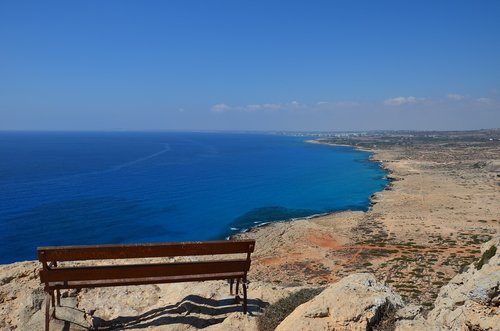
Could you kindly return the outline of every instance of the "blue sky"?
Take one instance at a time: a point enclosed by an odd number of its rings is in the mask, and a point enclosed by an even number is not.
[[[358,130],[381,129],[468,129],[500,127],[500,1],[200,1],[0,1],[0,130]]]

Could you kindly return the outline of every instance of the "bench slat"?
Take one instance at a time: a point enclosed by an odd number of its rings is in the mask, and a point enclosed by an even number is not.
[[[207,255],[250,253],[254,252],[255,240],[226,240],[224,241],[192,242],[178,243],[131,244],[123,245],[72,246],[38,247],[38,257],[40,261],[71,261],[92,260],[115,259],[143,258],[162,257],[188,256]]]
[[[83,281],[55,282],[48,283],[49,289],[79,289],[93,287],[105,287],[124,286],[137,285],[160,284],[165,283],[188,282],[192,282],[214,280],[219,280],[236,279],[244,277],[245,273],[243,272],[233,272],[229,273],[222,273],[212,274],[196,275],[161,277],[155,277],[141,278],[129,279],[105,280]]]
[[[249,270],[250,266],[250,260],[238,260],[207,261],[197,262],[184,262],[160,264],[142,264],[122,265],[78,267],[48,269],[40,271],[40,277],[42,282],[74,281],[83,281],[138,278],[157,277],[176,276],[195,275],[212,274],[234,272],[245,272]]]

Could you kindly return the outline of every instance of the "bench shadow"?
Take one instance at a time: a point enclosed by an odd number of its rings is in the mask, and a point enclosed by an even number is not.
[[[111,320],[104,320],[94,316],[95,326],[100,330],[117,330],[138,329],[175,324],[188,324],[196,328],[204,328],[214,324],[222,323],[228,314],[236,312],[243,312],[241,300],[238,303],[234,297],[230,298],[217,300],[204,298],[196,295],[188,295],[180,301],[174,304],[163,307],[157,308],[136,316],[121,316]],[[257,299],[248,299],[248,314],[252,316],[259,312],[270,303]]]

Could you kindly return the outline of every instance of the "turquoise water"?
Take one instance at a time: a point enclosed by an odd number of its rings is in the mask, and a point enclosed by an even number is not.
[[[370,195],[384,188],[387,183],[384,170],[376,163],[369,161],[369,154],[346,147],[335,147],[304,143],[305,138],[263,134],[181,133],[26,133],[2,132],[0,138],[0,263],[5,263],[36,258],[36,247],[42,245],[64,245],[202,240],[219,239],[265,222],[290,219],[341,210],[368,210]]]

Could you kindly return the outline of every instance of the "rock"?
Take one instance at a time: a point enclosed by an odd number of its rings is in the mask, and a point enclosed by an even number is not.
[[[210,326],[204,329],[208,331],[223,331],[244,330],[258,330],[257,323],[255,318],[247,314],[246,315],[240,312],[236,313],[232,313],[221,323]]]
[[[29,321],[35,313],[37,308],[41,305],[40,300],[43,300],[39,294],[40,283],[38,279],[38,263],[32,262],[19,262],[6,265],[0,266],[0,330],[11,330],[22,327],[22,323]]]
[[[496,173],[500,173],[500,160],[492,160],[487,163],[485,167],[485,170]]]
[[[327,317],[329,314],[329,307],[325,306],[316,306],[318,307],[313,307],[307,312],[306,312],[304,316],[308,318],[318,318]]]
[[[71,297],[77,297],[79,290],[77,289],[72,289],[70,290],[62,291],[61,296],[62,298]]]
[[[43,309],[36,312],[28,323],[26,324],[19,325],[18,329],[21,331],[40,331],[44,330],[45,313]],[[67,321],[55,319],[51,319],[50,324],[50,331],[82,331],[89,330],[89,328],[81,326],[77,324],[67,323]]]
[[[432,322],[430,322],[422,318],[418,318],[414,320],[405,320],[397,321],[395,325],[395,331],[443,331],[448,330],[442,326]]]
[[[423,307],[419,305],[415,305],[411,304],[406,306],[405,306],[396,311],[395,318],[397,320],[409,320],[417,318],[422,311]]]
[[[61,306],[68,307],[76,308],[78,304],[77,298],[75,297],[65,297],[60,299],[61,305]]]
[[[499,306],[500,290],[500,254],[498,249],[496,254],[490,258],[484,260],[484,264],[480,267],[476,263],[472,263],[467,271],[461,274],[456,275],[448,284],[442,287],[435,302],[434,309],[428,314],[428,321],[440,324],[449,330],[467,330],[471,329],[490,330],[500,330],[500,310]],[[493,246],[500,247],[500,236],[483,245],[481,250],[483,254]]]
[[[45,293],[42,287],[34,289],[30,296],[26,297],[22,305],[19,315],[19,319],[20,325],[24,325],[28,323],[28,322],[36,312],[40,310],[44,302],[45,298]]]
[[[51,330],[63,330],[67,329],[67,322],[70,322],[70,330],[86,330],[93,327],[93,321],[91,316],[86,315],[84,311],[75,308],[77,304],[76,298],[72,297],[61,298],[61,306],[56,308],[56,315],[57,319],[51,319]],[[33,290],[30,296],[26,297],[22,305],[19,315],[18,325],[20,330],[39,330],[44,325],[45,317],[45,301],[46,297],[43,288],[40,287]]]
[[[56,312],[55,315],[57,319],[68,322],[87,329],[93,327],[93,322],[91,316],[86,315],[84,311],[75,308],[62,306],[56,308]]]
[[[0,277],[0,286],[3,285],[10,283],[13,279],[14,279],[16,278],[12,275],[8,275],[6,276]]]
[[[366,330],[377,324],[386,310],[403,306],[402,298],[389,288],[376,281],[374,275],[365,273],[351,275],[330,286],[317,296],[297,308],[277,327],[276,331],[295,330]]]
[[[439,331],[443,331],[446,329],[444,327],[432,322],[425,320],[421,314],[423,307],[419,305],[410,304],[403,307],[396,311],[394,318],[395,318],[395,331],[413,331],[418,330]]]

